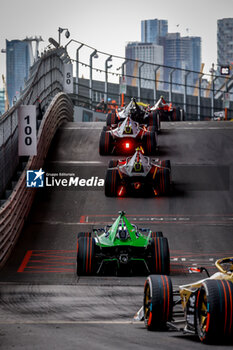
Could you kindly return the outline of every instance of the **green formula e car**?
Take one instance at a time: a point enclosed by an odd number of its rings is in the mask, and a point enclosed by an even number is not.
[[[140,229],[135,225],[130,223],[123,210],[112,225],[108,225],[103,228],[93,230],[93,232],[82,232],[78,234],[77,247],[77,275],[85,275],[104,274],[115,275],[120,274],[127,275],[132,274],[146,275],[147,273],[164,274],[169,274],[170,270],[170,256],[167,238],[163,237],[162,232],[153,232],[149,229]]]

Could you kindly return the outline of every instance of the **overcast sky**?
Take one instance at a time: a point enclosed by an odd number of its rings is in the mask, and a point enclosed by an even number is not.
[[[49,37],[53,37],[57,40],[58,35],[57,30],[59,26],[68,27],[71,33],[71,37],[107,53],[124,56],[126,41],[139,41],[141,36],[141,19],[167,19],[169,32],[179,31],[183,35],[187,35],[187,27],[189,31],[189,35],[202,37],[202,59],[208,71],[212,63],[217,61],[217,46],[216,42],[217,28],[217,19],[233,17],[233,0],[136,0],[29,0],[0,0],[1,17],[0,24],[0,48],[5,48],[5,39],[23,39],[27,36],[41,35],[45,41],[46,46]],[[0,74],[5,73],[5,55],[0,53]],[[80,53],[81,61],[88,61],[89,53],[82,49]],[[69,45],[70,56],[75,59],[75,45]],[[67,43],[66,37],[62,35],[62,43]]]

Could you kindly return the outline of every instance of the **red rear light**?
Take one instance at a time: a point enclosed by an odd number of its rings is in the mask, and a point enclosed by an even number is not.
[[[127,142],[125,145],[125,148],[128,149],[130,148],[130,143]]]
[[[118,196],[122,196],[124,193],[124,188],[122,185],[120,189],[118,192]]]
[[[137,182],[138,183],[134,183],[134,186],[136,190],[140,189],[141,185],[141,183]]]

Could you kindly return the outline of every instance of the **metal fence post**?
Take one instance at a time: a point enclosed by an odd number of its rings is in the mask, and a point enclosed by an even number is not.
[[[184,110],[186,114],[187,112],[187,87],[188,87],[187,83],[188,79],[188,75],[191,73],[189,72],[187,73],[186,73],[184,77],[185,79],[184,94]]]
[[[140,63],[139,70],[139,77],[138,92],[138,99],[140,102],[141,96],[141,68],[143,67],[144,63],[142,63],[141,65]]]
[[[212,81],[212,87],[211,102],[211,117],[214,118],[214,106],[215,108],[214,104],[215,90],[215,82],[218,78],[219,77],[215,77]]]
[[[200,121],[201,111],[201,86],[203,74],[201,74],[198,80],[198,121]]]
[[[76,93],[78,96],[79,90],[79,85],[78,87],[79,79],[79,51],[83,46],[85,44],[81,44],[76,51],[76,83],[74,93]]]
[[[170,73],[169,74],[169,102],[172,102],[172,84],[173,86],[172,76],[174,72],[176,69],[172,69]]]
[[[95,50],[91,53],[89,61],[90,72],[89,81],[89,105],[91,110],[92,108],[93,93],[93,89],[92,82],[93,84],[92,77],[92,61],[93,57],[97,55],[97,50]]]
[[[155,79],[154,92],[154,105],[156,103],[157,97],[157,82],[158,84],[157,77],[157,73],[160,68],[160,66],[158,67],[154,70],[155,75]]]
[[[108,69],[112,67],[112,65],[108,65],[108,62],[112,61],[112,55],[108,57],[105,62],[105,103],[109,102],[108,101]]]

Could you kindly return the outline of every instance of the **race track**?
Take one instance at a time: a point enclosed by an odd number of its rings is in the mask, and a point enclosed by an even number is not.
[[[19,240],[7,264],[0,272],[0,348],[4,349],[19,348],[32,349],[120,349],[153,349],[159,347],[163,349],[199,349],[200,344],[196,337],[176,332],[147,332],[143,323],[133,323],[133,316],[142,304],[145,277],[77,277],[75,273],[76,251],[76,236],[79,231],[89,231],[94,227],[100,227],[105,223],[111,223],[118,214],[118,210],[124,210],[131,221],[142,227],[150,227],[155,231],[162,231],[168,239],[171,255],[171,276],[174,285],[196,280],[199,276],[187,274],[187,267],[196,264],[208,267],[211,273],[215,271],[214,262],[217,258],[233,255],[233,179],[232,175],[233,163],[233,122],[183,122],[181,123],[162,123],[163,130],[159,138],[159,158],[171,160],[174,186],[171,197],[149,198],[106,198],[102,187],[95,189],[74,189],[49,187],[38,190],[34,204]],[[93,176],[104,178],[107,165],[112,156],[102,157],[98,155],[98,142],[103,123],[68,123],[59,129],[52,144],[44,169],[47,172],[52,173],[57,171],[74,173],[85,178]],[[204,347],[215,349],[215,345]],[[228,349],[229,345],[220,347]]]

